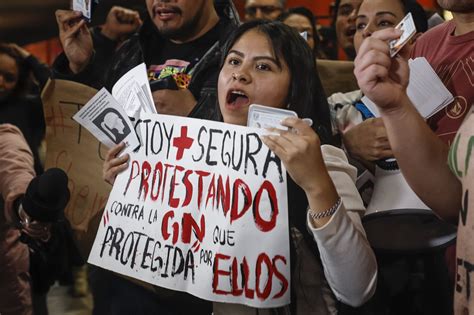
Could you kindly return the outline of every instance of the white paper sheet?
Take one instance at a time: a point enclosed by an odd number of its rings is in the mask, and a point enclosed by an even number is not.
[[[123,109],[106,89],[104,87],[76,113],[72,118],[88,130],[101,142],[110,147],[125,141],[126,146],[133,149],[139,146],[139,141],[133,127],[132,123]]]
[[[138,118],[141,113],[157,113],[154,105],[146,70],[146,65],[142,63],[129,71],[116,82],[112,89],[112,94],[119,104],[121,104],[128,116]]]

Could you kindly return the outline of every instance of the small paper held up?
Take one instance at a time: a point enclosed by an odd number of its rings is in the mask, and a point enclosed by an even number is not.
[[[92,13],[92,6],[91,1],[93,0],[72,0],[71,4],[71,8],[72,10],[81,12],[83,17],[89,22],[91,21]]]
[[[392,58],[408,43],[412,36],[416,34],[416,27],[412,16],[410,12],[403,18],[403,20],[394,28],[403,31],[403,32],[399,39],[391,41],[389,44],[390,46],[390,55]]]

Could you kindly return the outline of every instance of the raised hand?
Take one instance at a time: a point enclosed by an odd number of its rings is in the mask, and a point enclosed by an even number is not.
[[[408,62],[398,55],[393,58],[390,57],[389,42],[400,37],[401,31],[390,28],[375,32],[364,40],[360,48],[357,56],[354,62],[355,66],[354,73],[357,79],[359,86],[364,94],[370,99],[379,107],[381,112],[385,111],[389,111],[398,107],[406,97],[406,89],[408,84],[409,74]]]
[[[320,148],[321,143],[319,137],[310,126],[307,125],[303,120],[296,118],[287,118],[281,124],[293,129],[290,131],[283,131],[275,128],[271,129],[271,133],[277,133],[280,135],[267,135],[262,137],[263,142],[279,157],[284,164],[289,174],[295,182],[308,193],[318,188],[319,182],[321,178],[321,174],[327,173]]]
[[[135,32],[141,26],[142,22],[138,12],[133,10],[117,6],[114,6],[109,12],[107,16],[106,21],[102,28],[102,34],[110,39],[115,41],[122,40],[128,35]]]
[[[180,89],[176,90],[166,89],[163,89],[152,92],[153,99],[156,109],[158,113],[163,114],[182,116],[188,116],[197,103],[192,93],[187,89]]]
[[[65,53],[69,61],[69,67],[73,73],[78,73],[86,67],[90,60],[93,54],[93,46],[92,37],[86,23],[82,18],[82,14],[79,12],[68,10],[56,10],[56,18],[59,29],[59,37]]]

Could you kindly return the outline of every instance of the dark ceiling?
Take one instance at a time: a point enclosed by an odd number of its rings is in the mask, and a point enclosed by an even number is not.
[[[68,9],[70,0],[0,0],[0,41],[13,42],[22,45],[58,36],[58,31],[55,18],[55,10],[60,9]],[[94,13],[92,19],[92,24],[102,24],[105,19],[106,14],[113,4],[141,10],[144,11],[144,0],[101,0]]]

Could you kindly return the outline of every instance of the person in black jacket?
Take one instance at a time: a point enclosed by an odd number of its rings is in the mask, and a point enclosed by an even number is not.
[[[92,36],[78,12],[58,10],[56,14],[60,32],[61,41],[65,52],[54,62],[53,73],[56,78],[74,80],[98,88],[104,86],[110,90],[114,83],[123,75],[138,64],[145,62],[152,87],[154,102],[158,113],[209,119],[219,119],[218,107],[205,105],[216,103],[208,100],[215,100],[217,76],[219,67],[220,45],[239,23],[238,16],[231,1],[227,0],[216,1],[214,5],[213,0],[182,0],[174,2],[155,0],[146,0],[149,15],[139,31],[123,44],[118,51],[108,53],[113,60],[109,68],[104,70],[97,61],[98,52],[94,54]],[[101,50],[101,56],[107,53]]]
[[[45,124],[42,103],[39,96],[39,92],[46,83],[50,75],[50,71],[48,67],[38,61],[35,57],[25,50],[14,44],[0,43],[0,123],[9,123],[19,128],[23,134],[34,156],[34,167],[36,174],[41,174],[43,170],[39,155],[39,148],[44,137],[45,133]],[[39,85],[32,85],[29,78],[30,71]]]

